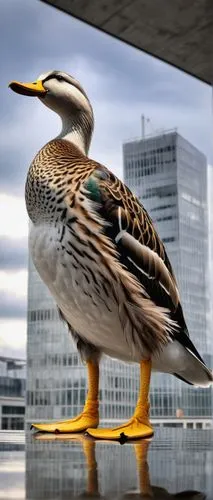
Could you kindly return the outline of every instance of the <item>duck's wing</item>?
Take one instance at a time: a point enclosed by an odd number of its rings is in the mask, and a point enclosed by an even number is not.
[[[189,338],[187,327],[184,319],[177,282],[163,243],[158,235],[156,230],[150,217],[135,195],[128,189],[126,185],[102,165],[98,164],[96,168],[85,184],[89,198],[96,202],[96,209],[101,217],[107,222],[105,231],[107,235],[114,243],[118,252],[120,261],[128,270],[132,274],[138,279],[150,298],[157,306],[166,308],[170,311],[171,319],[175,321],[178,326],[172,333],[173,338],[175,338],[203,362],[198,352]]]
[[[85,184],[87,190],[90,198],[97,203],[97,209],[102,218],[107,222],[106,229],[107,236],[111,239],[116,246],[120,260],[127,268],[127,269],[137,277],[148,294],[155,304],[163,307],[167,307],[170,311],[174,312],[178,307],[180,300],[178,288],[174,273],[163,244],[156,231],[150,217],[145,209],[122,181],[121,181],[104,167],[99,165]]]

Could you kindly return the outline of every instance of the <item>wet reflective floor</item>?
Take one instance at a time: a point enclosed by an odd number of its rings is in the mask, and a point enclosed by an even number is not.
[[[153,498],[155,500],[180,499],[195,500],[213,500],[213,434],[211,430],[196,430],[168,429],[157,429],[154,438],[149,441],[143,441],[121,445],[117,443],[94,441],[84,436],[27,434],[26,440],[23,433],[0,433],[0,499],[56,500],[84,498],[121,499]]]

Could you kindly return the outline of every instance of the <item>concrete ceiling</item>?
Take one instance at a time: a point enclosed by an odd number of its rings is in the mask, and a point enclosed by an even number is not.
[[[103,31],[114,36],[123,41],[175,66],[209,84],[213,85],[213,0],[89,0],[42,0]]]

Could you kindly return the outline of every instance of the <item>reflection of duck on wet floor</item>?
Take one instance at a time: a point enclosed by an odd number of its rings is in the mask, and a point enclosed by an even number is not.
[[[152,486],[150,480],[148,458],[148,453],[150,442],[149,440],[144,440],[132,445],[135,455],[138,480],[138,488],[134,491],[129,491],[121,495],[114,497],[104,496],[100,495],[99,489],[98,470],[98,464],[95,451],[96,449],[96,442],[100,444],[99,440],[95,441],[82,435],[77,434],[71,436],[66,434],[64,435],[60,434],[56,435],[51,434],[47,435],[41,434],[37,434],[33,439],[44,441],[51,441],[56,440],[77,442],[82,444],[87,470],[87,487],[85,492],[77,496],[76,499],[96,498],[100,496],[104,500],[119,500],[135,500],[140,498],[158,500],[205,500],[205,494],[195,491],[185,491],[174,494],[170,494],[166,489],[156,486]],[[102,441],[103,444],[110,442],[108,441]],[[125,470],[122,470],[122,474],[125,474]],[[117,442],[113,444],[117,447]]]

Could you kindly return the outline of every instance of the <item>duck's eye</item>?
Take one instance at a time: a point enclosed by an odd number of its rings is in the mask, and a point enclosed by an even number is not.
[[[59,75],[58,74],[56,78],[58,79],[56,80],[62,81],[64,79],[63,76]]]

